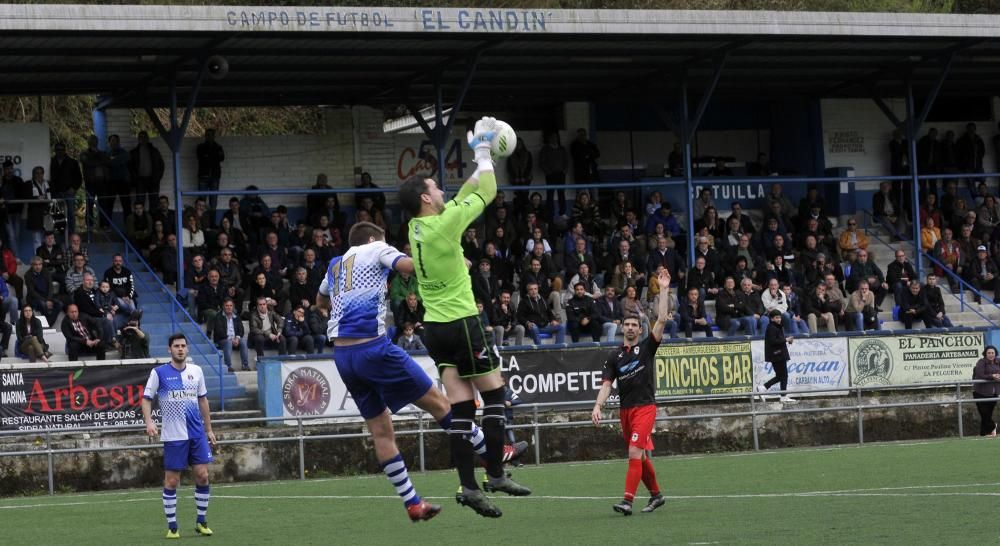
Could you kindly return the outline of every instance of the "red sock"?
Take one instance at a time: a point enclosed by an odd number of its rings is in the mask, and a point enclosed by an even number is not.
[[[660,492],[658,484],[656,480],[655,471],[650,459],[649,457],[642,459],[642,481],[652,496],[657,496]]]
[[[630,458],[629,461],[624,498],[627,502],[632,502],[635,496],[636,491],[643,474],[643,464],[641,459],[634,459]]]

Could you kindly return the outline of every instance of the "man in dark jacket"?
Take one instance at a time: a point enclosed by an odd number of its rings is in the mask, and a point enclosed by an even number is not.
[[[224,149],[215,140],[216,133],[214,129],[206,129],[204,137],[204,141],[197,146],[196,152],[198,163],[198,191],[218,191],[221,175],[221,164],[225,159]],[[208,211],[213,226],[216,218],[217,195],[209,196]]]
[[[624,318],[623,310],[619,301],[616,295],[616,289],[612,286],[606,286],[604,290],[604,295],[596,300],[597,316],[596,320],[602,325],[602,339],[606,342],[613,342]]]
[[[705,332],[706,337],[713,337],[712,330],[712,324],[705,310],[704,300],[701,298],[697,289],[693,288],[687,291],[687,296],[685,300],[680,306],[680,328],[685,331],[685,337],[690,338],[693,336],[693,329],[697,329]]]
[[[910,280],[916,280],[918,277],[912,265],[907,259],[905,252],[901,249],[895,250],[895,260],[888,265],[885,282],[893,291],[895,304],[900,305],[905,293],[909,288]]]
[[[511,293],[509,289],[503,289],[497,301],[493,306],[491,319],[494,333],[494,343],[499,347],[504,343],[505,337],[509,334],[513,334],[513,341],[515,345],[523,345],[523,340],[525,332],[524,325],[518,324],[516,313],[514,308],[511,304]]]
[[[793,342],[791,336],[786,338],[782,326],[782,316],[780,311],[776,309],[771,311],[767,328],[765,332],[764,351],[765,360],[772,364],[775,376],[756,389],[760,392],[765,392],[776,383],[780,383],[780,391],[786,391],[788,382],[787,363],[791,359],[786,345]],[[780,396],[780,401],[784,403],[798,403],[786,393]],[[765,399],[764,395],[760,394],[761,400]]]
[[[492,305],[496,300],[500,292],[500,280],[492,271],[492,263],[490,259],[484,257],[479,260],[478,266],[478,270],[471,272],[473,294],[475,299],[482,302],[488,307]]]
[[[93,319],[102,332],[102,340],[105,347],[110,346],[114,339],[114,327],[112,317],[108,317],[96,303],[96,289],[94,276],[89,273],[85,273],[83,277],[83,284],[72,294],[72,300],[79,313],[84,316]]]
[[[207,275],[207,281],[199,287],[198,294],[196,300],[198,315],[197,319],[201,322],[207,324],[213,324],[215,317],[222,308],[225,300],[228,297],[226,287],[221,284],[219,271],[215,269],[210,269]]]
[[[53,198],[66,199],[64,203],[68,223],[67,227],[70,233],[75,232],[76,210],[75,194],[82,184],[83,180],[79,163],[66,154],[66,145],[60,142],[55,144],[55,153],[50,162],[49,174],[50,178],[49,182],[50,190]]]
[[[569,332],[574,343],[579,342],[581,332],[589,332],[593,340],[598,343],[601,339],[602,325],[597,319],[597,310],[592,297],[587,292],[586,287],[583,283],[579,282],[574,285],[574,295],[567,303],[567,320]]]
[[[931,317],[931,323],[932,327],[943,327],[950,328],[954,326],[946,314],[946,310],[940,288],[937,285],[937,275],[933,273],[929,273],[926,278],[926,284],[923,288],[923,291],[926,295]]]
[[[745,314],[743,307],[742,297],[735,291],[735,280],[731,277],[725,277],[723,288],[717,295],[716,304],[716,321],[721,329],[726,329],[726,336],[734,336],[741,325],[741,319]],[[747,329],[748,336],[752,332],[748,324]]]
[[[908,289],[902,295],[899,305],[899,319],[904,325],[906,329],[913,329],[914,320],[922,320],[927,328],[932,327],[931,312],[926,295],[923,291],[919,281],[915,279],[910,282]]]
[[[137,134],[138,144],[129,154],[130,169],[136,193],[136,203],[147,203],[150,210],[154,208],[159,195],[160,183],[164,173],[165,165],[162,156],[156,147],[151,143],[147,132],[143,131]]]
[[[230,298],[226,298],[222,306],[222,312],[215,315],[214,319],[210,324],[210,334],[217,347],[223,352],[225,363],[229,372],[233,373],[232,360],[232,349],[239,349],[243,371],[250,371],[248,345],[243,324],[239,317],[235,312],[235,302]]]
[[[889,285],[885,282],[885,278],[881,270],[874,262],[870,260],[867,250],[861,249],[857,252],[858,258],[851,271],[851,277],[848,281],[848,286],[856,286],[862,281],[867,281],[871,290],[875,295],[875,301],[876,307],[880,307],[886,295]]]
[[[95,319],[85,315],[81,315],[76,304],[70,304],[66,310],[66,315],[62,322],[61,329],[66,342],[66,352],[70,361],[78,361],[81,353],[95,354],[98,360],[105,360],[106,346],[102,340],[100,332],[101,328]],[[3,341],[5,347],[9,337],[9,330],[4,337],[8,338]]]
[[[993,290],[995,303],[1000,301],[1000,273],[995,262],[988,255],[988,248],[984,245],[978,245],[975,257],[966,269],[967,274],[972,285],[978,291],[989,290]],[[981,303],[981,299],[979,295],[975,295],[974,299],[976,303]]]
[[[555,335],[555,344],[563,344],[567,326],[560,323],[547,304],[545,299],[539,294],[539,285],[535,282],[529,282],[526,287],[526,295],[522,297],[517,309],[517,317],[519,322],[531,336],[535,345],[541,345],[540,333],[547,333]]]

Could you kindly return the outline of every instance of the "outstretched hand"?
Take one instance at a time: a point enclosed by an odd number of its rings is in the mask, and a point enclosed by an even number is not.
[[[671,277],[669,272],[665,267],[658,275],[657,280],[660,290],[664,290],[670,287]]]

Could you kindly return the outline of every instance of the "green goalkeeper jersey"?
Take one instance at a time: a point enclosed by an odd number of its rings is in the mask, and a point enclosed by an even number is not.
[[[441,214],[410,219],[408,234],[421,297],[425,308],[425,322],[450,322],[479,314],[472,291],[471,279],[460,242],[461,237],[466,228],[483,213],[487,204],[494,200],[497,189],[495,174],[491,171],[479,172],[479,184],[466,182],[456,196],[446,204]]]

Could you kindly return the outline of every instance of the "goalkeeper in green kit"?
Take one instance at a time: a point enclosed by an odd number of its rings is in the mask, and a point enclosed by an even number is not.
[[[472,292],[470,275],[459,240],[467,226],[479,217],[498,192],[491,153],[507,124],[485,116],[476,123],[474,132],[468,132],[468,141],[474,152],[477,169],[452,200],[445,203],[444,193],[434,180],[418,175],[405,180],[399,191],[400,204],[412,217],[409,226],[409,238],[420,292],[426,311],[424,323],[424,341],[436,365],[452,406],[452,421],[448,431],[453,462],[457,468],[462,488],[456,496],[457,503],[470,507],[484,517],[500,517],[502,513],[478,486],[475,479],[473,446],[468,439],[474,429],[476,389],[483,399],[482,431],[485,436],[487,459],[487,479],[482,483],[487,492],[498,491],[517,496],[529,495],[532,491],[507,477],[502,467],[505,427],[505,391],[500,372],[500,363],[489,347]]]

